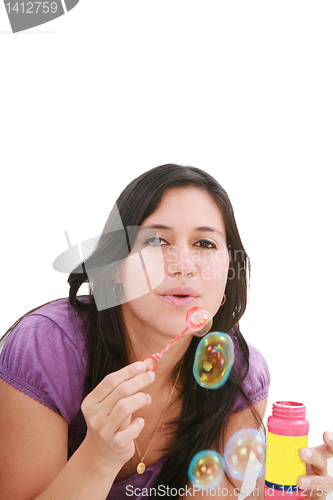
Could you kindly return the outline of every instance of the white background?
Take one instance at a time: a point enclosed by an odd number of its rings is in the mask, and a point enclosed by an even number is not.
[[[171,162],[199,167],[215,176],[231,197],[241,237],[252,261],[252,281],[248,309],[240,325],[245,337],[264,353],[272,373],[268,412],[273,402],[281,399],[305,402],[310,423],[309,445],[321,444],[324,430],[333,430],[332,373],[332,196],[333,32],[332,28],[333,6],[332,2],[282,1],[187,2],[182,0],[102,2],[82,0],[74,10],[56,20],[26,32],[12,34],[4,6],[0,5],[1,94],[0,155],[2,176],[1,189],[1,332],[5,332],[18,317],[39,304],[68,295],[67,276],[52,270],[53,260],[68,247],[63,231],[68,231],[72,245],[99,234],[118,195],[133,178],[152,167]]]

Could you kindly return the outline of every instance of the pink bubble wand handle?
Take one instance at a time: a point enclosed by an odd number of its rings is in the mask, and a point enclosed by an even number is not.
[[[151,371],[155,372],[156,371],[158,367],[158,363],[164,353],[190,328],[187,327],[172,340],[158,353],[156,353],[152,355],[146,356],[140,360],[143,361],[149,358],[153,359],[155,362],[155,366],[153,370]]]

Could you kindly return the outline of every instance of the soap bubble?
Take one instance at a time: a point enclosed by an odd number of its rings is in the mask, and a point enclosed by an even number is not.
[[[200,486],[206,488],[213,488],[219,484],[224,476],[223,467],[221,456],[215,451],[211,450],[205,450],[196,454],[191,461],[189,466],[188,475],[190,480],[194,486]]]
[[[193,368],[193,372],[195,379],[201,387],[212,389],[216,389],[222,386],[227,381],[229,374],[234,362],[234,349],[232,340],[226,333],[216,332],[211,332],[202,339],[201,340],[197,347]]]
[[[212,325],[213,321],[212,317],[210,313],[204,309],[200,307],[193,307],[187,312],[186,316],[186,320],[189,330],[196,336],[201,337],[205,335],[210,329]]]
[[[243,429],[233,435],[228,442],[223,455],[224,462],[226,471],[234,478],[242,480],[247,479],[254,479],[262,475],[265,471],[265,466],[266,450],[264,437],[260,431],[252,428],[247,429]],[[257,450],[255,455],[253,449]]]

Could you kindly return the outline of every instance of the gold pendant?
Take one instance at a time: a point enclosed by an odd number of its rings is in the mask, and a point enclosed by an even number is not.
[[[137,468],[137,472],[140,474],[142,474],[145,470],[145,465],[142,461],[138,464]]]

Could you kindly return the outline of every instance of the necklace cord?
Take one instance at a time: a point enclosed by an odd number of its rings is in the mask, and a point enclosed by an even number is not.
[[[184,359],[184,357],[183,356],[181,363],[181,365],[177,374],[177,376],[170,395],[166,406],[158,422],[156,429],[143,456],[141,454],[137,445],[136,440],[134,440],[135,446],[139,455],[142,461],[138,464],[137,468],[137,472],[139,473],[143,473],[145,469],[145,466],[143,462],[147,454],[151,444],[158,430],[162,420],[168,407],[175,389],[177,384],[178,379],[180,374]]]

